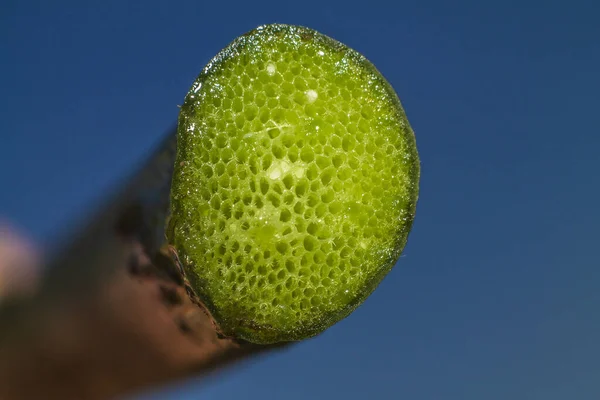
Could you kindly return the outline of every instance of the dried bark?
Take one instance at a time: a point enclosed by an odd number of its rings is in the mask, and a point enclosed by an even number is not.
[[[168,212],[168,200],[175,148],[175,135],[173,131],[146,165],[126,182],[119,193],[107,202],[78,230],[70,234],[65,243],[48,264],[42,284],[34,297],[1,306],[0,311],[0,399],[102,399],[124,394],[148,386],[195,374],[207,374],[246,357],[284,346],[260,346],[221,336],[215,323],[194,295],[174,255],[164,243],[164,225]]]

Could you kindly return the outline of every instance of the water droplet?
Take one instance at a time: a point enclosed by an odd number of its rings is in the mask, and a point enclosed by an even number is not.
[[[314,103],[318,97],[318,93],[314,90],[310,89],[305,92],[306,98],[309,104],[310,103]]]

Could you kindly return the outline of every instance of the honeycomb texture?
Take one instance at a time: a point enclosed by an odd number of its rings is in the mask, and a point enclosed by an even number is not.
[[[414,136],[395,92],[374,66],[361,55],[338,42],[311,29],[286,25],[265,25],[238,38],[209,63],[192,86],[181,109],[178,130],[178,151],[172,189],[171,210],[168,238],[177,251],[193,286],[225,333],[257,344],[299,340],[317,334],[349,314],[370,294],[396,262],[404,246],[413,221],[418,191],[419,165]]]

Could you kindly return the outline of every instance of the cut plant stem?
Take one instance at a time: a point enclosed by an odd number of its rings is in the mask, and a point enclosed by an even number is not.
[[[98,208],[90,212],[91,217],[65,236],[64,243],[48,261],[45,275],[35,296],[10,303],[0,303],[0,396],[3,400],[24,399],[97,399],[112,398],[152,385],[162,384],[191,375],[201,375],[210,373],[243,358],[259,354],[274,347],[253,345],[219,336],[210,318],[188,296],[183,278],[164,246],[164,217],[167,213],[169,190],[174,159],[175,132],[171,131],[163,143],[137,173],[125,178],[117,191],[105,199]]]

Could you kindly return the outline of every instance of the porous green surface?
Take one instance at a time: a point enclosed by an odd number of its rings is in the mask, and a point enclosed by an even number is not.
[[[180,113],[178,129],[178,150],[172,188],[171,217],[168,236],[178,253],[195,290],[225,333],[257,344],[299,340],[317,334],[343,318],[364,301],[398,260],[412,225],[418,193],[419,163],[414,136],[395,92],[373,65],[357,52],[309,28],[284,25],[266,25],[241,36],[210,61],[188,92]]]

